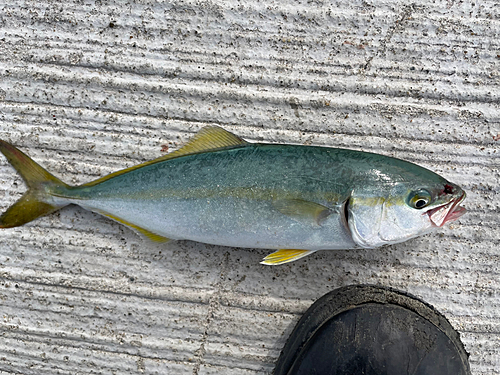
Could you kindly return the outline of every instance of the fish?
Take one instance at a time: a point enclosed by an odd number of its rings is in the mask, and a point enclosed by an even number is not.
[[[430,232],[460,218],[467,211],[461,204],[467,195],[460,187],[437,174],[413,163],[384,155],[348,149],[288,144],[252,143],[216,125],[203,128],[183,147],[156,159],[107,175],[92,182],[72,187],[51,174],[25,154],[7,142],[0,140],[0,151],[23,178],[28,188],[24,195],[0,216],[0,228],[18,227],[70,204],[75,204],[125,225],[153,241],[190,240],[214,245],[275,250],[260,262],[266,265],[277,265],[297,260],[320,250],[375,248],[385,245],[399,243]]]

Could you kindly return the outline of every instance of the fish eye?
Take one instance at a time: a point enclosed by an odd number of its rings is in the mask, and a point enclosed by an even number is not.
[[[421,189],[410,193],[407,199],[407,204],[411,207],[417,209],[421,209],[425,207],[431,203],[432,199],[431,193],[425,189]]]

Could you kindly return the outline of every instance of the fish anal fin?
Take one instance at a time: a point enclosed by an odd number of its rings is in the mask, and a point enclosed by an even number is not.
[[[102,212],[98,212],[101,214],[111,219],[127,226],[137,231],[148,238],[149,239],[154,242],[161,243],[167,242],[171,240],[170,239],[166,237],[157,234],[146,229],[131,223],[116,216],[108,213]]]
[[[279,265],[294,261],[304,257],[311,254],[315,252],[314,250],[287,249],[280,249],[270,254],[264,258],[261,264],[268,265]]]
[[[309,219],[316,224],[319,225],[334,211],[327,207],[317,203],[300,199],[281,199],[273,201],[273,206],[279,211],[283,214],[296,219]]]
[[[234,134],[217,126],[206,126],[199,131],[189,142],[179,149],[168,154],[150,161],[121,170],[110,174],[91,182],[87,183],[81,186],[91,187],[117,176],[149,165],[175,158],[192,154],[233,147],[243,146],[249,143]]]

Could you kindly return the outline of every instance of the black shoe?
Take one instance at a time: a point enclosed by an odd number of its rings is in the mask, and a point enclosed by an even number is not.
[[[333,291],[322,297],[309,308],[294,329],[281,354],[274,372],[275,375],[362,375],[470,375],[468,356],[457,333],[443,315],[427,304],[409,295],[388,288],[372,286],[348,286]]]

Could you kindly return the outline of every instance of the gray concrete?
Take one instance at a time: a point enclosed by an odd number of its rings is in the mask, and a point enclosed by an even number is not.
[[[0,5],[0,138],[13,143],[66,182],[83,183],[175,149],[205,124],[217,124],[252,141],[284,142],[346,147],[377,152],[416,162],[460,184],[469,193],[465,204],[470,213],[439,233],[377,250],[320,252],[292,264],[272,268],[258,264],[267,251],[218,247],[189,242],[154,245],[122,226],[74,206],[23,227],[0,231],[0,374],[269,374],[295,322],[313,301],[338,286],[363,283],[380,284],[413,293],[438,308],[461,334],[474,374],[500,374],[499,187],[499,116],[500,8],[497,2],[422,1],[410,4],[405,1],[208,1],[68,2],[7,0]],[[0,161],[0,210],[9,207],[25,189],[21,179],[2,157]]]

